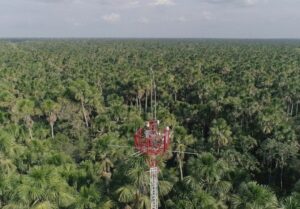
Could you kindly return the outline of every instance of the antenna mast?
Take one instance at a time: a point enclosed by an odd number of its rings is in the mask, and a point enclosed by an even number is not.
[[[150,167],[150,197],[151,205],[151,209],[158,209],[158,168],[156,167]]]
[[[158,204],[159,200],[158,195],[158,174],[159,170],[157,166],[157,156],[162,155],[166,152],[169,146],[170,142],[170,130],[167,126],[161,133],[158,127],[160,121],[156,120],[151,120],[147,123],[146,128],[140,128],[135,134],[134,139],[136,149],[141,153],[146,155],[148,158],[148,164],[150,168],[150,193],[151,209],[158,209]]]

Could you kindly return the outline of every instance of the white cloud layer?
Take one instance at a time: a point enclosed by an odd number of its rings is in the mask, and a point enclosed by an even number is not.
[[[115,23],[120,21],[120,15],[116,13],[110,13],[112,14],[107,14],[102,16],[102,19],[107,22],[111,23]]]
[[[149,19],[145,17],[140,17],[142,18],[139,18],[137,22],[145,24],[147,24],[151,21]]]
[[[283,38],[300,38],[300,29],[299,25],[300,15],[300,0],[179,0],[4,0],[0,1],[0,38],[3,37],[203,37],[232,38],[236,37],[241,38],[274,38],[278,37]]]
[[[202,13],[203,19],[208,20],[214,19],[213,18],[213,16],[211,12],[209,11],[203,11]]]
[[[214,4],[226,4],[230,5],[247,6],[251,6],[261,3],[265,3],[269,1],[267,0],[200,0],[200,2],[204,2]]]
[[[171,0],[154,0],[153,5],[156,6],[168,6],[176,4]]]
[[[183,23],[188,21],[186,17],[185,16],[181,16],[177,19],[178,21]]]

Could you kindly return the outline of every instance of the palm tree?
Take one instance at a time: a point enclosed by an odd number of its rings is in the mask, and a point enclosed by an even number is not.
[[[9,175],[16,171],[16,166],[13,162],[13,160],[6,158],[1,154],[0,155],[0,171],[2,174]]]
[[[87,112],[86,105],[92,105],[97,109],[101,108],[100,105],[100,98],[101,96],[99,92],[93,87],[88,84],[85,80],[79,79],[70,83],[69,87],[69,91],[75,100],[79,101],[81,105],[81,108],[84,119],[87,128],[88,126],[89,128],[89,113]]]
[[[193,158],[189,159],[188,166],[188,170],[189,176],[185,176],[184,182],[189,186],[194,189],[201,188],[205,191],[216,197],[220,200],[219,204],[224,206],[224,202],[228,200],[230,191],[232,187],[231,182],[227,180],[227,176],[230,170],[231,170],[227,162],[222,159],[217,160],[211,153],[203,153],[197,158]]]
[[[287,197],[283,200],[281,204],[282,208],[283,209],[299,209],[300,207],[300,194],[295,192],[291,196]]]
[[[209,186],[222,179],[222,178],[229,169],[228,166],[225,161],[221,160],[223,159],[218,160],[210,153],[204,153],[201,154],[198,158],[191,158],[188,163],[190,165],[188,166],[190,175],[194,177],[205,184],[205,185]]]
[[[73,206],[75,209],[96,209],[100,199],[98,190],[93,186],[87,187],[88,186],[84,186],[80,188],[80,191],[78,196],[76,199],[76,201]]]
[[[215,120],[212,122],[213,126],[210,130],[210,134],[209,141],[216,146],[217,150],[218,155],[219,153],[220,148],[229,144],[232,140],[231,134],[232,134],[230,127],[230,125],[229,127],[224,119],[217,119],[219,120]]]
[[[175,148],[174,149],[176,153],[176,159],[179,165],[180,176],[180,180],[182,181],[184,177],[183,176],[183,165],[185,156],[185,152],[188,146],[194,143],[195,141],[195,140],[191,135],[187,135],[187,134],[186,130],[182,127],[176,127],[174,130],[174,144]]]
[[[291,131],[287,130],[289,131],[283,131],[283,133],[277,132],[277,136],[274,136],[277,138],[270,138],[266,140],[262,143],[260,152],[259,152],[263,157],[266,162],[266,165],[270,167],[271,170],[273,168],[269,165],[275,164],[275,168],[279,168],[280,170],[280,188],[283,189],[283,170],[288,164],[297,154],[299,150],[299,146],[298,142],[294,139],[294,134],[292,133],[288,133]],[[284,136],[279,136],[282,134]]]
[[[12,116],[13,120],[17,122],[22,118],[25,123],[25,125],[28,129],[31,140],[33,138],[32,133],[32,129],[34,121],[32,119],[33,114],[34,116],[35,110],[35,105],[34,101],[27,99],[21,99],[16,102],[16,103],[12,108]]]
[[[139,195],[136,190],[134,186],[129,185],[125,185],[121,187],[116,190],[116,192],[118,195],[118,201],[122,202],[123,203],[129,203],[134,202],[135,198]]]
[[[10,108],[12,107],[14,103],[16,98],[15,97],[13,93],[10,91],[5,89],[8,87],[4,85],[3,87],[1,84],[0,89],[1,87],[0,98],[0,107],[5,108]]]
[[[59,104],[54,102],[54,101],[47,99],[49,100],[45,100],[42,104],[42,109],[47,116],[47,121],[49,122],[51,129],[51,137],[54,138],[54,125],[57,120],[57,115],[59,112],[61,108]]]
[[[128,161],[129,167],[125,166],[118,172],[125,172],[126,176],[126,182],[124,178],[123,185],[116,190],[119,198],[118,199],[120,202],[125,203],[131,207],[135,209],[150,209],[150,201],[149,197],[150,183],[150,177],[147,171],[149,169],[143,158],[139,157],[134,158],[130,158]],[[164,177],[162,180],[159,180],[159,196],[163,197],[167,195],[171,191],[173,184],[169,180]],[[162,162],[159,162],[160,168],[164,167]],[[163,176],[163,168],[160,171],[161,176]],[[121,174],[117,172],[116,176],[118,177]]]
[[[111,95],[109,95],[107,99],[108,101],[109,106],[108,108],[108,112],[112,120],[118,123],[119,122],[124,121],[124,120],[126,116],[126,112],[127,110],[125,104],[124,106],[124,102],[123,98],[118,96],[119,95],[113,94]]]
[[[189,208],[194,209],[219,209],[224,208],[224,204],[212,196],[209,192],[205,191],[202,187],[198,185],[194,185],[186,184],[186,182],[182,182],[185,183],[179,187],[180,189],[176,191],[175,197],[172,197],[174,198],[168,200],[167,203],[168,208],[183,209]]]
[[[13,149],[15,144],[14,143],[14,139],[10,134],[5,131],[0,129],[0,149],[1,153],[3,153],[9,156],[13,154],[14,154],[14,149]]]
[[[240,186],[239,190],[239,194],[233,196],[232,200],[232,204],[234,209],[257,209],[261,208],[268,209],[277,209],[278,207],[278,203],[277,199],[275,195],[268,187],[260,185],[255,182],[250,182],[246,183],[242,183]]]
[[[41,202],[30,208],[33,209],[54,209],[58,208],[56,205],[48,201],[43,201],[45,202]]]
[[[201,209],[217,209],[221,207],[218,207],[218,201],[209,194],[202,190],[200,190],[194,193],[196,194],[192,196],[192,200],[193,204]]]
[[[22,177],[19,185],[15,190],[14,199],[17,203],[21,203],[25,206],[35,208],[33,207],[38,207],[38,204],[41,208],[43,204],[53,207],[52,205],[60,206],[62,207],[66,207],[72,204],[75,200],[72,189],[68,185],[58,174],[55,169],[54,169],[49,166],[42,167],[36,167],[30,170],[28,175]]]

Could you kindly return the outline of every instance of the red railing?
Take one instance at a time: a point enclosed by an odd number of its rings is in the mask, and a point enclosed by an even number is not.
[[[145,154],[152,156],[160,155],[166,152],[169,146],[170,142],[170,132],[169,128],[165,128],[163,132],[164,133],[161,133],[154,128],[150,126],[150,129],[145,129],[141,128],[135,133],[134,140],[136,149],[142,153]]]

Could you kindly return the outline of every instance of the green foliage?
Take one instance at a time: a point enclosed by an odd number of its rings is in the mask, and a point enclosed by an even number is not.
[[[0,209],[146,209],[150,208],[148,166],[144,158],[133,149],[133,136],[138,127],[144,127],[145,121],[154,117],[154,96],[152,78],[154,72],[157,98],[157,117],[161,122],[161,127],[170,126],[172,143],[170,151],[158,159],[159,171],[159,203],[161,209],[300,209],[300,192],[299,187],[300,173],[299,143],[300,135],[300,62],[299,41],[176,40],[20,40],[9,40],[0,42]]]
[[[271,191],[265,186],[259,185],[255,182],[250,182],[248,183],[244,183],[240,186],[238,195],[234,195],[232,202],[233,202],[233,208],[240,209],[251,209],[253,208],[258,209],[262,208],[269,209],[276,209],[278,208],[278,204],[277,199],[274,193]]]

